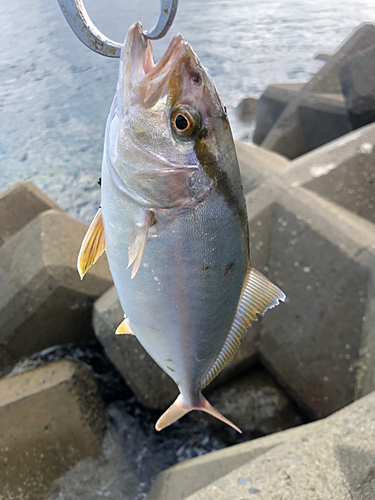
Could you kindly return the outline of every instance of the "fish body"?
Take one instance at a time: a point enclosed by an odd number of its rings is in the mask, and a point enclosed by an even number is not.
[[[143,37],[141,24],[131,26],[122,52],[117,90],[107,123],[102,169],[100,222],[93,225],[100,232],[102,245],[98,254],[105,249],[114,282],[126,319],[126,331],[134,333],[145,349],[178,386],[181,395],[157,423],[157,430],[165,427],[192,409],[203,409],[238,429],[210,406],[200,392],[219,372],[234,353],[251,321],[284,298],[284,294],[250,266],[248,227],[244,194],[232,136],[225,109],[210,77],[189,45],[178,35],[172,40],[166,53],[155,67],[152,59],[150,42]],[[84,249],[93,245],[88,236],[81,249],[79,267],[81,274]]]

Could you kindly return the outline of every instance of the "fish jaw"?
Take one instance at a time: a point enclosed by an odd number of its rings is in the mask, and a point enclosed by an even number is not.
[[[127,38],[121,52],[120,63],[120,69],[117,90],[118,95],[124,96],[120,110],[127,111],[131,103],[138,99],[145,107],[152,107],[156,100],[160,98],[161,91],[172,68],[175,67],[182,53],[186,48],[187,44],[183,44],[183,37],[179,34],[173,37],[165,53],[157,64],[154,63],[150,40],[143,35],[144,28],[141,23],[135,23],[130,28],[128,32]]]

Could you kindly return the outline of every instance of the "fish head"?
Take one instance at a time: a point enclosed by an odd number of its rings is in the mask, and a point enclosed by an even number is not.
[[[139,22],[130,27],[121,55],[120,70],[116,96],[116,114],[119,122],[117,148],[118,165],[122,165],[118,172],[128,183],[130,177],[142,180],[142,186],[138,185],[137,189],[145,192],[143,198],[152,198],[152,203],[159,203],[170,206],[204,198],[215,183],[215,177],[218,164],[223,162],[228,155],[228,146],[234,150],[232,137],[225,108],[208,72],[202,65],[189,44],[184,41],[181,35],[174,36],[162,57],[156,65],[153,60],[151,41],[142,35],[143,27]],[[159,192],[157,179],[168,188],[168,194]],[[153,194],[145,187],[148,183],[152,184]],[[234,153],[234,160],[237,166],[237,161]]]

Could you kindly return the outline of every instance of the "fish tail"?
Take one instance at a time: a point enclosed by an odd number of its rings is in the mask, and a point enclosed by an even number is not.
[[[181,393],[175,401],[158,420],[155,426],[156,430],[159,431],[175,422],[176,421],[187,413],[193,410],[200,410],[205,412],[211,415],[235,429],[237,432],[242,433],[240,429],[228,419],[215,409],[206,399],[202,394],[199,394],[198,404],[194,406],[188,406],[183,403],[183,399]]]
[[[174,402],[163,414],[156,423],[155,427],[157,431],[159,431],[175,422],[187,413],[194,409],[193,408],[185,405],[183,402],[183,399],[181,393]]]

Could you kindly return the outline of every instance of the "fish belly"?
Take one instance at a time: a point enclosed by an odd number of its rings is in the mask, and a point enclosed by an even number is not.
[[[247,236],[222,197],[214,191],[201,203],[170,218],[158,236],[148,238],[140,267],[134,279],[130,279],[131,269],[127,269],[129,239],[136,224],[142,222],[146,210],[117,189],[104,165],[102,175],[102,212],[108,262],[122,307],[129,320],[130,326],[142,345],[163,370],[175,381],[187,402],[193,404],[199,393],[202,379],[215,361],[229,333],[239,301],[248,263]],[[158,222],[158,213],[156,210],[156,223],[154,233]]]

